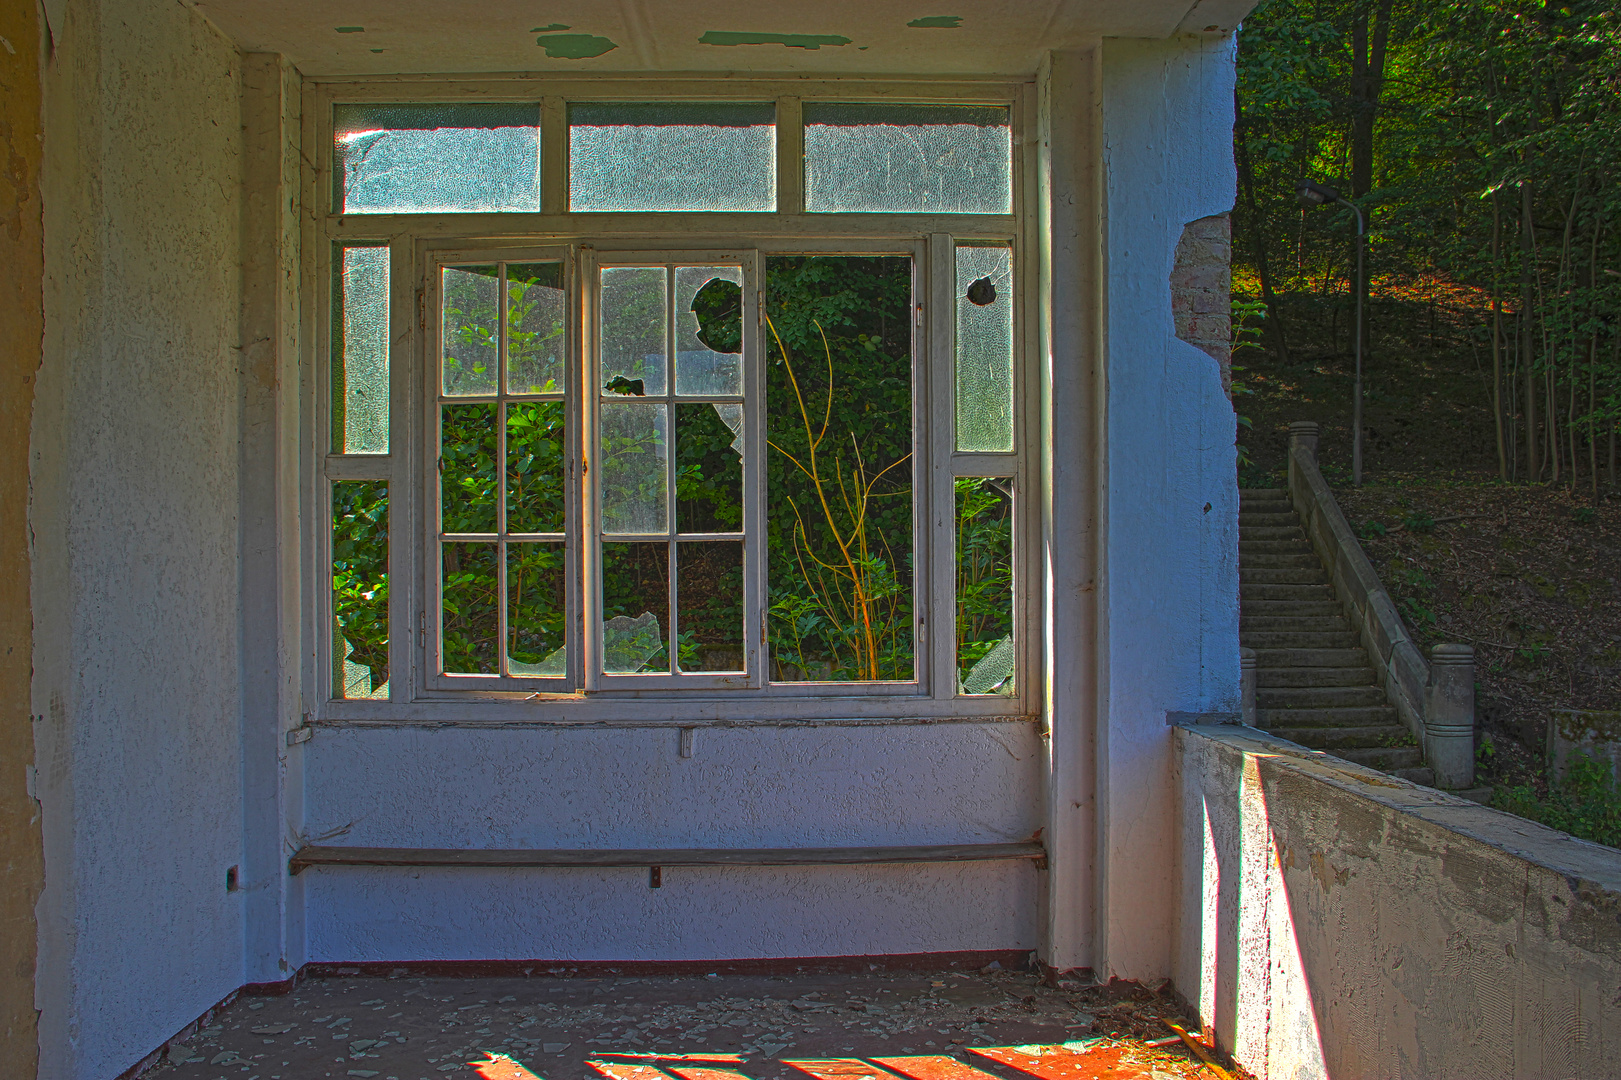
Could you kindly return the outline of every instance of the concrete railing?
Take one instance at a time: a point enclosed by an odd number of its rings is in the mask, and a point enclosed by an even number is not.
[[[1179,821],[1178,915],[1172,974],[1175,985],[1222,1048],[1260,1080],[1514,1077],[1533,1080],[1621,1076],[1621,933],[1621,852],[1241,727],[1211,725],[1174,729]]]
[[[1289,494],[1308,537],[1328,571],[1336,593],[1371,660],[1389,701],[1417,740],[1440,788],[1462,789],[1474,785],[1474,662],[1472,645],[1440,644],[1433,647],[1429,664],[1411,638],[1392,601],[1319,471],[1317,462],[1318,424],[1304,420],[1291,424],[1288,463]]]

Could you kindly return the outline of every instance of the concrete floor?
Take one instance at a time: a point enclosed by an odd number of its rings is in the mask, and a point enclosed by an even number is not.
[[[1030,971],[947,971],[633,977],[575,975],[504,978],[331,977],[304,980],[286,997],[239,998],[146,1075],[164,1080],[308,1080],[357,1077],[384,1080],[788,1080],[907,1076],[919,1080],[1167,1078],[1198,1076],[1198,1065],[1181,1046],[1148,1046],[1169,1033],[1158,1018],[1178,1018],[1174,1004],[1138,987],[1047,989]]]

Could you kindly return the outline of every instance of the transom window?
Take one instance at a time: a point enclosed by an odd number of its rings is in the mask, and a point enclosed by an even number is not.
[[[588,83],[552,98],[451,103],[346,99],[322,89],[333,208],[321,225],[331,242],[326,363],[324,474],[332,580],[318,664],[334,716],[467,718],[615,719],[992,714],[1029,711],[1036,660],[1025,647],[1030,504],[1024,452],[1019,163],[1012,154],[1020,88],[1000,100],[938,100],[939,90],[875,102],[740,92],[774,88],[728,85],[726,100],[626,100]]]

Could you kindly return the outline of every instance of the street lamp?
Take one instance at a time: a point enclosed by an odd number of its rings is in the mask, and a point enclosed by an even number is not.
[[[1353,484],[1360,487],[1362,480],[1362,346],[1363,318],[1365,225],[1363,215],[1359,208],[1333,188],[1301,179],[1296,188],[1299,203],[1304,208],[1310,209],[1330,203],[1338,203],[1351,209],[1357,220],[1356,266],[1355,345],[1355,369],[1353,411]]]

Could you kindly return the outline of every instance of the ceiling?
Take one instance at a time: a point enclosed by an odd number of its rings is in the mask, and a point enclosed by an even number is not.
[[[1110,36],[1159,38],[1181,33],[1226,33],[1255,5],[1253,0],[836,0],[367,0],[185,0],[246,50],[284,53],[305,76],[448,72],[722,72],[1019,75],[1034,73],[1044,52]]]

